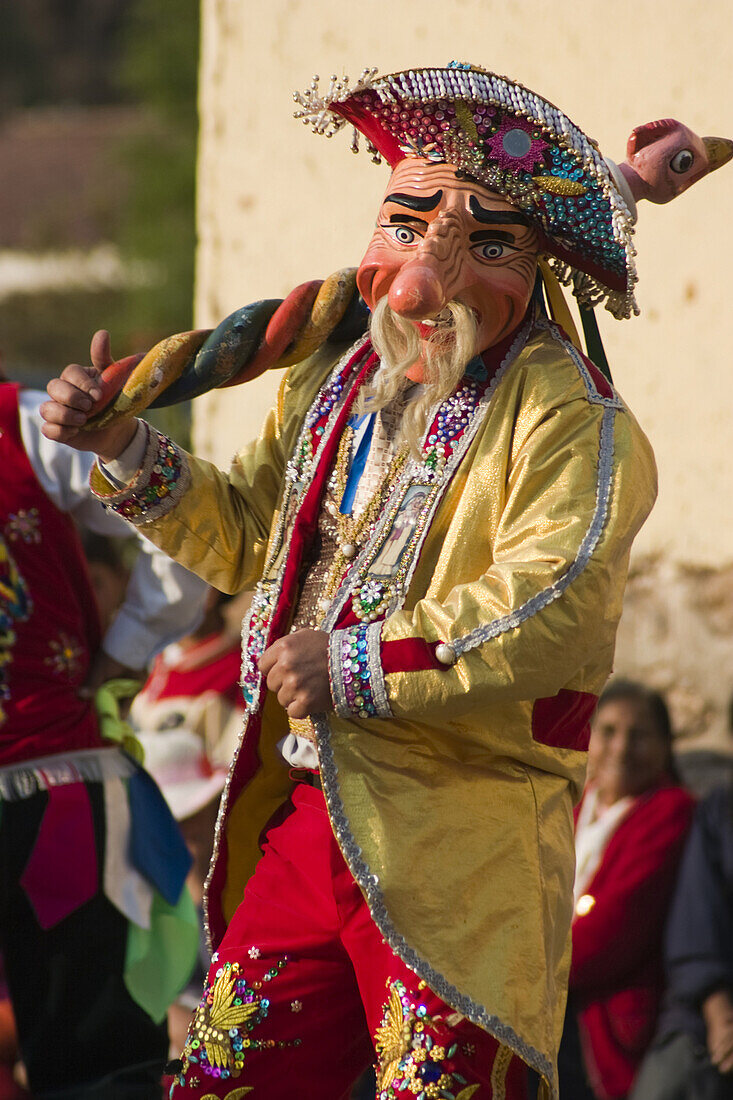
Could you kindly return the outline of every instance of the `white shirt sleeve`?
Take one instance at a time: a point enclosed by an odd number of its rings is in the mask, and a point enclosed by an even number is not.
[[[99,460],[99,465],[104,475],[121,489],[132,482],[138,473],[143,462],[147,448],[148,434],[144,421],[138,420],[136,433],[128,445],[117,458],[104,464]]]
[[[103,641],[104,652],[122,664],[138,669],[146,667],[155,655],[167,645],[196,628],[201,619],[208,586],[191,573],[175,563],[145,539],[140,538],[141,550],[130,577],[125,600]],[[134,533],[128,524],[93,497],[89,487],[89,476],[96,456],[47,439],[42,433],[39,407],[48,398],[42,392],[21,390],[19,396],[20,433],[30,464],[44,492],[59,509],[71,515],[78,524],[102,535],[128,537]]]

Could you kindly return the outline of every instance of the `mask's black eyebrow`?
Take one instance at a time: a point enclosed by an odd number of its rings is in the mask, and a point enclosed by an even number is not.
[[[532,224],[529,218],[520,211],[501,211],[485,209],[472,194],[469,198],[469,207],[475,219],[485,224],[523,225],[530,227]]]
[[[390,194],[385,197],[384,203],[391,202],[397,203],[417,211],[431,211],[437,206],[443,195],[442,190],[439,190],[432,195],[423,197],[414,195],[395,193]]]
[[[414,224],[425,227],[427,228],[428,224],[427,222],[412,215],[406,214],[394,213],[390,215],[388,220],[389,224],[398,223]]]
[[[471,243],[475,243],[483,241],[498,240],[513,244],[515,241],[515,236],[511,233],[498,230],[481,230],[470,234],[469,239]]]

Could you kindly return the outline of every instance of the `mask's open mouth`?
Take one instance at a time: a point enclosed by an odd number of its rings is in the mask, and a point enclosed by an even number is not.
[[[455,324],[454,313],[450,306],[446,306],[433,318],[424,320],[419,322],[414,323],[422,339],[427,339],[442,334],[443,331],[452,329]],[[477,311],[469,306],[474,317],[475,322],[478,327],[479,321],[479,317]]]
[[[443,329],[450,328],[453,323],[453,317],[450,309],[445,308],[434,318],[415,323],[418,331],[423,339],[427,339],[438,333]]]
[[[450,323],[452,318],[451,311],[445,307],[435,318],[423,320],[420,324],[432,328]]]

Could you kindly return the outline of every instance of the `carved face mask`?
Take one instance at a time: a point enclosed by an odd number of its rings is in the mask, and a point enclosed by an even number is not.
[[[457,178],[455,166],[411,157],[400,162],[395,169],[379,211],[375,232],[358,271],[357,283],[363,298],[372,309],[386,294],[392,311],[416,325],[423,339],[430,336],[448,302],[458,299],[473,311],[477,324],[477,353],[499,342],[520,323],[529,303],[534,284],[539,237],[526,216],[510,202],[472,180]]]

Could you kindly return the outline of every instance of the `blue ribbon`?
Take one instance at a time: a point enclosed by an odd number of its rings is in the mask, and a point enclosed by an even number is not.
[[[364,469],[371,445],[376,413],[365,413],[360,416],[354,416],[349,420],[349,425],[356,432],[368,417],[368,422],[358,446],[356,453],[351,464],[342,500],[339,508],[340,514],[351,515],[355,496]]]

